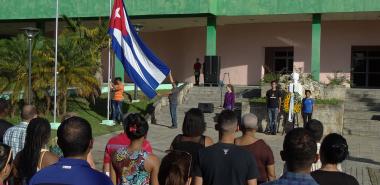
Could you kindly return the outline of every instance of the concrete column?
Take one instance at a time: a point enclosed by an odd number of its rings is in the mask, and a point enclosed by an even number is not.
[[[216,33],[217,35],[216,26],[216,16],[209,16],[207,19],[207,36],[206,51],[206,55],[209,56],[215,56],[217,52],[216,49]]]
[[[115,54],[114,60],[115,64],[114,62],[114,69],[115,77],[120,77],[122,80],[122,82],[125,82],[124,79],[125,81],[124,76],[124,70],[123,65],[119,59],[118,59],[116,55]]]
[[[321,14],[313,14],[312,19],[312,42],[311,61],[311,71],[312,77],[314,80],[319,81],[320,79],[320,60],[321,40]]]

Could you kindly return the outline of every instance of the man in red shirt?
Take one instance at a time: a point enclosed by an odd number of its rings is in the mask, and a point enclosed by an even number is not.
[[[112,157],[113,153],[117,151],[118,149],[122,147],[129,146],[131,142],[127,135],[125,134],[125,130],[124,132],[117,135],[109,139],[105,148],[104,158],[103,163],[103,172],[109,176],[111,164]],[[143,148],[146,152],[151,153],[152,153],[152,148],[149,142],[150,141],[145,140],[143,144]]]
[[[196,62],[193,67],[194,71],[195,81],[195,85],[199,85],[199,79],[200,75],[201,67],[202,66],[200,62],[199,61],[199,57],[198,59],[197,57]]]

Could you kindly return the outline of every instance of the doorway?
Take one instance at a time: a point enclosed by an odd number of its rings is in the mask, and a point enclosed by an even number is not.
[[[380,88],[380,46],[352,46],[352,52],[351,50],[352,56],[351,69],[352,83],[352,87],[363,88]]]

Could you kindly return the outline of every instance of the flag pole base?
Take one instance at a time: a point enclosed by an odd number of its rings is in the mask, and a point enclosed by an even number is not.
[[[99,124],[103,125],[110,126],[115,126],[115,124],[113,120],[102,120],[103,121]]]
[[[50,123],[51,129],[53,130],[57,130],[61,123],[56,123],[52,122],[54,123]]]

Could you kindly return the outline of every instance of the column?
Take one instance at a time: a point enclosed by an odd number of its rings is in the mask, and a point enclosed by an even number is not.
[[[321,39],[321,14],[313,14],[312,19],[312,42],[311,61],[311,70],[312,78],[317,81],[321,80],[320,79],[320,59]]]
[[[122,82],[126,82],[123,80],[125,80],[124,77],[124,68],[121,62],[117,57],[115,54],[114,59],[114,71],[115,77],[120,77],[122,80]]]
[[[216,16],[211,16],[207,17],[207,37],[206,52],[206,56],[215,56],[217,52],[216,51],[216,33],[217,35],[216,26]]]

